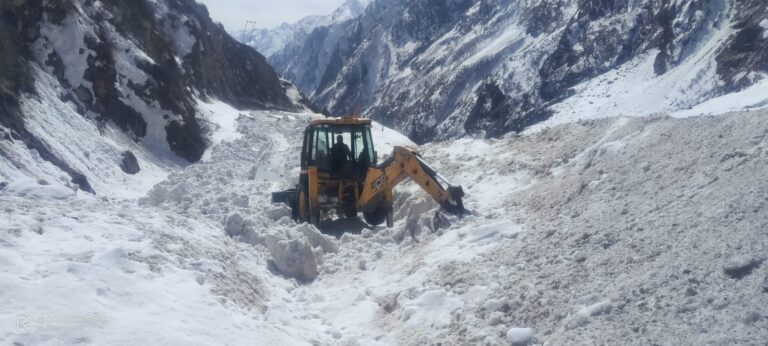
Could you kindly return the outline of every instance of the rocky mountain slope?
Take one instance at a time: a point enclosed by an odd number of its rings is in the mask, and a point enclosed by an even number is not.
[[[0,62],[4,68],[0,72],[0,164],[3,177],[10,180],[10,174],[57,180],[72,180],[81,190],[94,191],[93,180],[103,187],[119,181],[151,179],[168,167],[175,167],[199,160],[210,144],[209,134],[212,130],[200,105],[215,99],[239,108],[296,110],[302,108],[300,95],[289,83],[282,81],[259,53],[235,40],[211,20],[205,7],[192,0],[93,1],[89,0],[18,0],[2,2],[0,28]]]
[[[676,1],[656,0],[623,1],[575,0],[518,1],[500,0],[463,1],[409,0],[379,0],[371,3],[363,15],[353,21],[317,28],[302,42],[293,42],[269,59],[283,77],[294,81],[320,107],[335,113],[348,113],[360,102],[369,114],[420,141],[474,134],[497,136],[510,131],[518,131],[534,123],[568,111],[556,106],[564,100],[590,91],[584,85],[607,72],[624,68],[624,73],[604,82],[598,103],[612,104],[605,115],[641,115],[687,109],[713,97],[744,89],[763,79],[768,71],[768,6],[761,0]],[[615,102],[617,94],[632,89],[632,81],[639,77],[648,81],[645,90],[659,92],[634,107],[624,108]]]
[[[243,42],[255,48],[261,53],[268,57],[280,51],[293,41],[304,41],[313,30],[319,27],[323,27],[347,21],[358,17],[363,13],[366,6],[371,0],[347,0],[331,14],[323,16],[322,15],[308,16],[297,22],[292,24],[284,23],[277,27],[270,29],[256,29],[239,31],[238,36]]]

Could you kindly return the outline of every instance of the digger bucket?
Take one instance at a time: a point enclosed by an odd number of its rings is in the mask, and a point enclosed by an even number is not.
[[[278,192],[272,192],[272,203],[275,204],[280,203],[284,203],[292,206],[292,202],[296,199],[297,191],[296,189],[287,190]]]

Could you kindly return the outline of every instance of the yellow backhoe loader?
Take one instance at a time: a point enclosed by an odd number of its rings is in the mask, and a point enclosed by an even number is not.
[[[393,188],[407,178],[411,178],[440,204],[447,213],[460,214],[465,212],[462,200],[464,193],[460,186],[454,186],[423,161],[418,152],[409,147],[395,147],[392,154],[385,162],[378,164],[371,135],[371,120],[357,117],[342,117],[312,120],[305,129],[301,157],[301,171],[298,184],[295,189],[272,193],[272,203],[287,203],[291,208],[294,219],[317,225],[325,214],[334,209],[340,215],[351,218],[362,212],[367,223],[380,226],[385,220],[388,228],[393,226]]]

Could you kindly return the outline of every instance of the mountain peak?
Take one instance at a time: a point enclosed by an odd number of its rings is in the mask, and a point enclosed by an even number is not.
[[[269,57],[285,48],[288,42],[298,40],[302,40],[318,27],[323,27],[347,21],[361,16],[364,12],[368,4],[372,0],[347,0],[329,15],[313,15],[305,17],[294,23],[284,23],[272,29],[260,29],[245,31],[241,31],[240,35],[244,43],[248,44],[267,57]]]

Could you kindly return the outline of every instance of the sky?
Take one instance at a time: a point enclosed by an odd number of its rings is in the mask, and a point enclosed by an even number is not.
[[[323,15],[331,13],[342,4],[345,0],[198,0],[206,5],[214,21],[221,22],[230,33],[243,29],[247,21],[253,21],[257,22],[256,26],[260,28],[273,28],[285,22],[293,23],[309,15]]]

